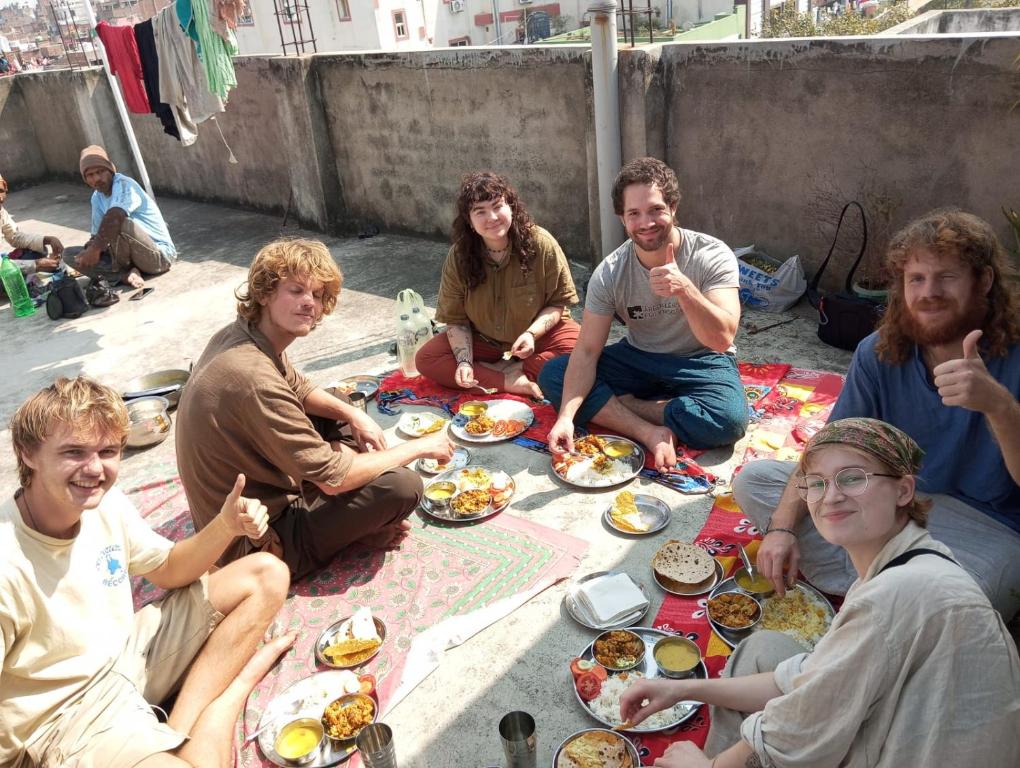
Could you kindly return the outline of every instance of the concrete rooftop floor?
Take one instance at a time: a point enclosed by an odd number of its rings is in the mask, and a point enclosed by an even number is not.
[[[158,200],[182,256],[170,272],[149,282],[157,289],[142,302],[122,302],[74,320],[50,321],[41,308],[32,318],[15,319],[7,305],[0,305],[0,368],[14,373],[0,393],[1,440],[9,446],[8,423],[20,401],[61,375],[87,374],[118,389],[132,377],[164,368],[186,368],[201,355],[209,336],[235,317],[233,290],[243,282],[250,260],[262,245],[280,235],[314,237],[325,241],[345,274],[345,285],[336,312],[288,351],[295,366],[323,386],[349,374],[386,372],[397,365],[391,354],[393,298],[401,288],[415,288],[434,309],[446,243],[385,234],[364,240],[330,237],[291,226],[282,231],[280,217],[172,198]],[[583,712],[573,696],[567,664],[595,635],[572,621],[562,606],[566,583],[560,583],[444,655],[441,667],[384,718],[393,727],[402,768],[503,765],[497,722],[504,713],[521,708],[536,716],[539,765],[550,765],[555,748],[569,734],[598,724]],[[587,540],[590,546],[575,575],[613,568],[626,571],[647,588],[653,603],[643,623],[651,624],[664,595],[651,578],[650,558],[666,538],[692,540],[703,524],[713,501],[709,496],[687,497],[640,479],[631,488],[663,498],[673,509],[673,521],[663,532],[644,538],[626,540],[605,529],[599,519],[608,494],[571,492],[553,478],[547,457],[507,443],[485,448],[485,461],[514,475],[519,490],[508,512]],[[851,355],[822,345],[815,336],[816,319],[805,303],[779,316],[746,311],[736,343],[740,360],[783,363],[844,373]],[[88,189],[81,185],[50,183],[11,193],[6,206],[24,230],[58,234],[66,246],[84,243],[89,225]],[[123,485],[166,476],[174,459],[173,436],[158,446],[126,455],[120,472]],[[743,453],[746,439],[732,449],[704,454],[698,462],[728,479]],[[0,453],[0,479],[4,493],[12,493],[18,484],[10,450]],[[370,411],[394,443],[396,418],[380,415],[372,405]],[[748,332],[788,318],[792,322],[758,335]],[[575,265],[575,278],[580,285],[588,270]],[[556,222],[539,222],[555,234]]]

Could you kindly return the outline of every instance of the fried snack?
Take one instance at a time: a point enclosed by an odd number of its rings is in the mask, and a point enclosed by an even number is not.
[[[346,700],[341,699],[333,702],[327,707],[323,714],[322,721],[326,733],[332,738],[346,740],[352,739],[357,736],[361,729],[372,722],[375,708],[370,697],[356,696]]]
[[[606,442],[604,439],[596,435],[588,435],[579,439],[574,442],[575,450],[579,453],[589,456],[593,456],[601,454]]]
[[[451,502],[451,508],[456,515],[462,517],[468,517],[477,515],[484,511],[490,504],[491,498],[488,490],[475,489],[465,491],[457,495]]]
[[[487,434],[492,431],[495,421],[491,418],[485,415],[481,415],[471,419],[465,424],[464,428],[467,433],[473,435],[482,435]]]
[[[750,626],[758,618],[759,606],[748,596],[736,593],[724,593],[708,601],[707,606],[709,615],[712,620],[726,627],[734,629],[741,629]]]
[[[631,757],[627,749],[624,738],[604,731],[591,731],[574,739],[565,747],[558,760],[556,768],[633,768]]]
[[[650,525],[644,521],[636,504],[634,495],[629,491],[623,491],[615,496],[610,512],[610,518],[617,527],[633,533],[641,533],[649,530]]]

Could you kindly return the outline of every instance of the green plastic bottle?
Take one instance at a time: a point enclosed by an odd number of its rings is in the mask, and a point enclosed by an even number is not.
[[[7,254],[3,254],[0,266],[0,279],[11,302],[15,317],[23,317],[33,315],[35,311],[35,304],[30,296],[21,271],[9,258]]]

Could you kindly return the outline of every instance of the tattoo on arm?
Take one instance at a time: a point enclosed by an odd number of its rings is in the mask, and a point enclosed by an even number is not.
[[[470,327],[462,326],[450,326],[448,337],[450,343],[451,349],[458,364],[463,363],[471,363],[473,357],[471,345],[471,331]],[[466,337],[467,342],[463,341]]]
[[[558,323],[560,322],[562,309],[558,307],[546,307],[541,311],[536,319],[526,331],[531,333],[536,339],[547,332]],[[555,309],[555,313],[551,312]]]
[[[745,768],[764,768],[760,758],[756,753],[752,753],[747,759],[745,763]]]

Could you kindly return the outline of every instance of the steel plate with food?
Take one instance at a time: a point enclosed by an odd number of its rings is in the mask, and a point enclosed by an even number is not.
[[[454,450],[453,455],[450,461],[445,463],[441,463],[435,459],[427,458],[419,459],[416,465],[417,470],[426,474],[433,475],[467,466],[470,459],[470,454],[467,448],[457,446]]]
[[[464,468],[449,470],[438,474],[426,488],[420,507],[426,514],[435,519],[447,522],[475,522],[486,519],[506,508],[515,493],[516,485],[512,477],[504,471],[477,465],[470,465]],[[430,490],[441,484],[452,484],[455,489],[448,498],[438,500],[430,498]]]
[[[622,491],[616,495],[612,503],[605,511],[603,517],[605,524],[622,533],[633,535],[649,535],[657,532],[668,526],[671,519],[671,510],[667,503],[653,496],[645,494],[634,494],[629,491]]]
[[[784,598],[774,594],[766,599],[759,598],[762,608],[760,619],[747,629],[732,629],[718,622],[709,611],[709,621],[716,635],[728,645],[734,647],[751,632],[767,629],[783,632],[799,642],[811,651],[831,625],[835,610],[823,595],[805,582],[799,580],[795,587],[788,590]],[[710,601],[716,599],[725,594],[745,594],[732,576],[718,584],[710,593]]]
[[[552,468],[557,477],[570,485],[583,488],[604,488],[628,482],[639,474],[644,465],[645,452],[638,444],[624,438],[608,435],[589,435],[575,440],[575,453],[552,457]]]
[[[587,729],[571,735],[560,744],[553,758],[553,768],[640,768],[641,762],[636,747],[622,734],[610,730],[600,729]]]
[[[599,635],[593,642],[593,656],[596,661],[610,671],[624,671],[634,668],[643,660],[645,653],[644,643],[639,636],[628,630],[610,630]]]
[[[641,679],[662,677],[654,658],[653,649],[657,641],[664,637],[676,637],[671,633],[651,628],[631,626],[626,629],[641,638],[645,648],[644,655],[634,669],[622,672],[607,671],[594,657],[594,642],[588,645],[580,655],[571,662],[570,667],[575,695],[578,701],[593,718],[609,727],[624,725],[620,717],[620,698],[630,685]],[[636,733],[661,731],[677,726],[692,717],[700,706],[700,702],[682,701],[667,709],[653,715],[639,725],[625,730]],[[699,662],[694,671],[694,676],[703,679],[708,677],[704,662]]]
[[[378,707],[372,697],[359,692],[341,696],[327,705],[322,716],[322,725],[326,735],[335,747],[343,748],[345,742],[353,743],[361,729],[375,721]]]
[[[679,596],[693,596],[707,593],[714,588],[723,577],[724,573],[722,565],[705,550],[695,544],[670,539],[659,549],[652,561],[653,576],[657,584],[666,591]]]
[[[260,719],[257,728],[265,727],[257,737],[258,748],[269,761],[282,768],[287,768],[299,764],[312,768],[328,768],[348,759],[356,750],[353,742],[337,743],[325,736],[322,718],[330,702],[345,694],[360,693],[370,696],[374,688],[371,675],[359,676],[348,670],[331,670],[310,675],[295,682],[270,701]]]
[[[365,395],[366,398],[370,399],[374,398],[379,389],[381,379],[379,377],[366,375],[356,375],[342,379],[334,385],[334,388],[345,395],[349,395],[353,392],[359,392]]]
[[[472,410],[470,415],[466,409],[470,404],[463,404],[451,425],[451,433],[458,438],[475,443],[493,443],[511,439],[526,431],[534,421],[534,414],[530,406],[519,401],[506,399],[484,401],[486,408],[478,413]]]
[[[337,669],[349,669],[362,666],[377,655],[386,638],[386,628],[383,620],[373,616],[368,607],[361,607],[351,616],[343,618],[326,628],[319,636],[314,647],[315,657],[323,665]]]
[[[440,431],[448,424],[450,420],[436,414],[425,412],[403,413],[397,424],[397,428],[409,437],[417,438]]]

